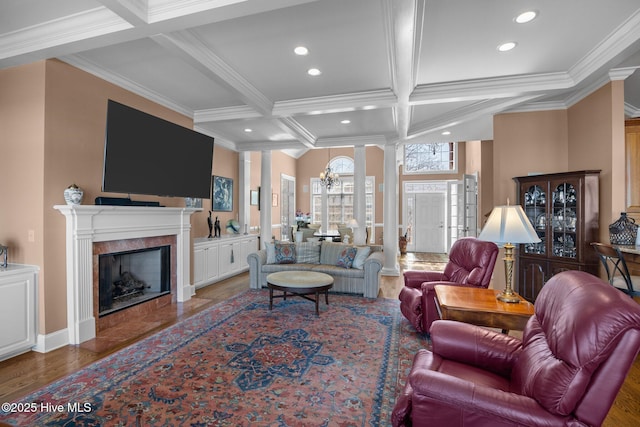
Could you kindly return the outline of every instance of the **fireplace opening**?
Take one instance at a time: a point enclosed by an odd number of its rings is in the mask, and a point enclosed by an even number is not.
[[[170,293],[170,245],[104,254],[99,255],[99,317],[105,316],[121,310],[159,297]]]

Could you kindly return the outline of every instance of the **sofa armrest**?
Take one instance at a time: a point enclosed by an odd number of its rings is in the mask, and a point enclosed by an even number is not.
[[[250,281],[250,289],[261,289],[260,279],[260,275],[262,271],[262,266],[266,263],[267,259],[267,255],[266,250],[263,249],[256,252],[251,253],[247,256],[247,260],[249,265]]]
[[[522,343],[520,339],[471,324],[446,320],[436,320],[430,328],[433,353],[447,359],[478,367],[495,373],[502,376],[510,376],[513,364],[522,350]]]
[[[369,298],[377,298],[380,284],[379,277],[380,279],[380,272],[384,263],[384,253],[379,251],[372,251],[364,262],[363,266],[364,272],[364,289],[363,296]]]

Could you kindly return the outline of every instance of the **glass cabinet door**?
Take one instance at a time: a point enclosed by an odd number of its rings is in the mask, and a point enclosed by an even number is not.
[[[579,216],[577,194],[577,183],[566,182],[552,183],[552,215],[551,220],[552,240],[551,255],[556,257],[577,259],[577,238],[576,229]]]
[[[546,185],[540,184],[535,184],[531,185],[526,185],[523,189],[522,193],[524,210],[535,230],[542,242],[528,244],[524,245],[524,252],[530,254],[537,254],[546,255],[546,249],[547,229],[548,222],[547,213],[547,194]]]

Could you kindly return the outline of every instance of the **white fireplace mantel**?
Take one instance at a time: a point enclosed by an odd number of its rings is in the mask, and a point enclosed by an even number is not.
[[[78,344],[96,337],[96,325],[93,309],[93,243],[109,241],[172,235],[176,235],[177,247],[176,284],[177,302],[188,301],[195,292],[195,287],[190,284],[190,216],[199,209],[191,208],[153,207],[138,206],[72,205],[57,205],[53,207],[66,216],[66,261],[67,283],[67,325],[70,344]]]

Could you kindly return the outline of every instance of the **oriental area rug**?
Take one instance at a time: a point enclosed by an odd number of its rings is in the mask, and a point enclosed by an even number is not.
[[[398,301],[330,294],[328,307],[322,298],[318,317],[313,303],[300,298],[278,299],[270,312],[268,290],[250,290],[201,312],[19,400],[16,404],[29,404],[23,412],[0,412],[0,421],[23,426],[390,426],[390,414],[407,377],[415,352],[428,346],[426,336],[417,334],[400,313]]]

